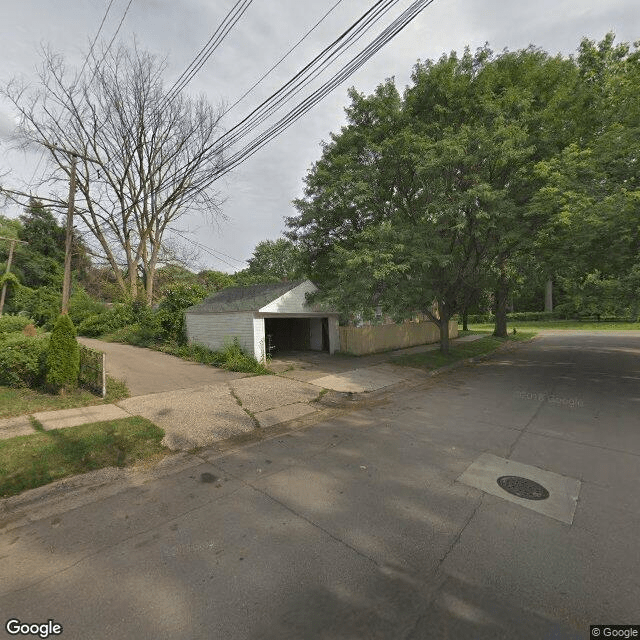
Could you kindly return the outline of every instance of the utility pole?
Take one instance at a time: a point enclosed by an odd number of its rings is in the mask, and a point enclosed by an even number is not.
[[[77,159],[80,158],[89,162],[99,163],[99,161],[80,153],[51,144],[44,144],[48,149],[62,152],[68,154],[71,158],[68,206],[66,226],[65,251],[65,255],[61,314],[67,314],[71,287],[71,264],[73,232],[73,219],[75,199],[76,181],[76,169]]]
[[[72,154],[71,158],[70,179],[68,205],[66,228],[65,251],[64,273],[62,297],[62,314],[67,314],[71,285],[71,264],[72,250],[73,228],[73,216],[75,199],[76,179],[76,168],[77,156]]]
[[[23,244],[28,244],[27,242],[18,240],[14,238],[10,238],[0,237],[0,240],[8,240],[11,242],[10,247],[5,273],[6,276],[10,273],[11,263],[12,265],[13,254],[16,242],[19,242]],[[2,316],[6,293],[7,287],[7,282],[5,281],[2,287],[2,291],[0,295],[0,317]]]

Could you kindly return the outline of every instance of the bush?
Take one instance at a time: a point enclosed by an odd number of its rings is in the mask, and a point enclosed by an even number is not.
[[[233,342],[228,344],[220,351],[214,351],[203,345],[195,343],[186,345],[168,344],[163,345],[159,350],[185,359],[226,369],[232,371],[245,372],[259,374],[267,374],[271,372],[253,357],[245,353],[240,346],[236,337]]]
[[[206,297],[207,293],[205,288],[196,284],[178,284],[166,290],[164,298],[159,306],[158,317],[163,330],[163,336],[166,341],[173,341],[182,344],[186,343],[184,310],[200,302]]]
[[[88,316],[81,322],[78,328],[78,334],[89,337],[96,337],[116,331],[134,323],[137,319],[131,305],[119,304],[101,313]]]
[[[99,315],[106,310],[105,304],[92,297],[81,287],[76,287],[69,300],[69,315],[74,325],[78,326],[88,317]]]
[[[8,334],[22,332],[25,327],[33,323],[31,319],[26,316],[16,315],[4,315],[0,317],[0,338]]]
[[[49,341],[47,336],[28,337],[20,333],[16,333],[8,336],[0,342],[0,384],[15,387],[26,387],[35,388],[43,384],[46,376],[46,364]]]
[[[9,306],[14,313],[18,313],[22,315],[28,315],[37,325],[45,327],[47,330],[51,330],[60,312],[61,306],[61,292],[57,289],[50,287],[41,287],[37,289],[32,289],[26,286],[18,285],[13,293],[11,297]]]
[[[47,374],[46,379],[48,384],[57,389],[68,389],[77,386],[79,374],[80,360],[79,346],[77,342],[75,329],[71,320],[67,314],[62,314],[58,319],[51,335],[47,360]]]

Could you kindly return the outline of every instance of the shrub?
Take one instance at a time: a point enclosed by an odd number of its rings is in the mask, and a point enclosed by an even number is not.
[[[57,389],[67,389],[77,386],[79,374],[80,359],[79,348],[76,338],[75,327],[67,314],[61,314],[57,321],[51,335],[47,360],[47,383]]]
[[[229,343],[220,351],[214,351],[203,345],[195,343],[186,345],[178,345],[174,343],[169,343],[162,346],[159,350],[185,359],[226,369],[232,371],[245,372],[259,374],[267,374],[271,372],[253,357],[245,353],[240,346],[236,337],[233,342]]]
[[[165,340],[174,341],[181,345],[186,343],[184,310],[202,301],[206,296],[207,292],[205,288],[196,284],[178,284],[166,290],[164,298],[159,306],[158,317],[163,330],[163,336]]]
[[[0,384],[15,387],[27,387],[36,388],[44,383],[46,372],[46,363],[49,340],[48,336],[29,337],[19,333],[6,336],[0,343]]]
[[[37,325],[45,327],[47,330],[51,330],[56,319],[60,312],[61,304],[61,293],[57,288],[47,287],[41,287],[34,289],[20,285],[16,287],[10,301],[10,307],[13,312],[23,315],[28,315]]]
[[[32,320],[26,316],[18,315],[4,315],[0,317],[0,337],[8,334],[22,332],[27,325],[32,324]]]
[[[89,337],[95,337],[116,331],[136,321],[135,315],[131,305],[119,304],[101,313],[88,316],[81,322],[78,328],[78,334]]]
[[[92,297],[81,287],[76,287],[69,300],[69,315],[75,326],[80,325],[87,317],[99,315],[106,310],[105,304]]]

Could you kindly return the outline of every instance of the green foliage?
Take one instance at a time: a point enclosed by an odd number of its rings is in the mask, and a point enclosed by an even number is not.
[[[114,304],[111,308],[99,314],[87,316],[80,324],[78,328],[78,334],[89,337],[96,337],[114,332],[123,328],[135,322],[138,308],[130,304],[121,304]]]
[[[0,342],[0,384],[13,387],[29,387],[34,388],[43,384],[46,373],[46,364],[49,342],[48,337],[44,336],[27,337],[17,332],[6,336]]]
[[[51,334],[49,350],[47,357],[47,374],[46,378],[47,384],[56,389],[71,389],[77,386],[79,374],[80,359],[79,348],[73,323],[67,314],[62,314],[58,319]]]
[[[249,260],[249,266],[245,273],[247,277],[265,278],[276,281],[293,280],[301,278],[303,274],[303,267],[302,258],[299,248],[292,242],[284,238],[280,238],[274,241],[266,240],[261,242],[256,245],[252,256]]]
[[[213,270],[205,270],[197,273],[197,282],[210,293],[212,293],[231,286],[237,286],[233,275],[222,272]]]
[[[178,345],[169,343],[161,346],[159,350],[185,359],[234,371],[252,373],[261,375],[271,373],[268,369],[253,357],[245,353],[240,346],[237,339],[230,342],[220,351],[214,351],[201,344],[188,344]]]
[[[144,418],[133,417],[116,420],[89,424],[57,430],[44,431],[0,441],[0,496],[5,497],[16,494],[24,490],[44,485],[62,478],[110,466],[122,467],[143,459],[156,459],[170,452],[161,443],[164,431]]]
[[[69,300],[69,304],[68,313],[74,325],[78,326],[88,317],[100,314],[106,310],[106,305],[88,294],[84,288],[80,286],[75,286]]]
[[[163,336],[165,340],[182,344],[186,343],[184,310],[202,301],[208,293],[206,289],[200,285],[191,285],[179,284],[167,289],[164,298],[160,304],[158,312],[158,319],[163,331]]]
[[[48,287],[60,288],[62,283],[65,248],[65,230],[57,221],[52,213],[37,200],[33,199],[20,218],[22,225],[19,235],[20,239],[27,242],[16,247],[16,266],[21,276],[21,283],[31,288]]]
[[[34,289],[18,284],[9,302],[9,307],[13,313],[18,313],[28,315],[39,325],[50,331],[52,328],[60,312],[61,306],[61,289],[57,288],[44,286]]]
[[[20,332],[28,325],[34,323],[28,316],[14,315],[4,315],[0,317],[0,339],[4,338],[7,334]]]

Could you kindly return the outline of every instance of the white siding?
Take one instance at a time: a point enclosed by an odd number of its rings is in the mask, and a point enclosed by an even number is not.
[[[254,357],[260,362],[264,362],[266,354],[266,347],[265,324],[264,318],[253,318],[253,331],[254,351],[253,349]]]
[[[329,338],[329,346],[330,354],[332,355],[341,348],[340,341],[339,324],[337,316],[333,316],[328,318]]]
[[[322,341],[322,318],[310,318],[310,350],[321,351],[323,346]]]
[[[263,313],[272,313],[293,314],[314,312],[306,305],[306,294],[316,291],[317,288],[311,281],[307,280],[260,309],[259,311]]]
[[[255,354],[256,348],[254,341],[254,320],[252,312],[239,312],[235,313],[213,313],[201,314],[185,313],[187,337],[189,341],[205,345],[214,350],[218,350],[237,337],[240,345],[244,351],[250,354]]]

